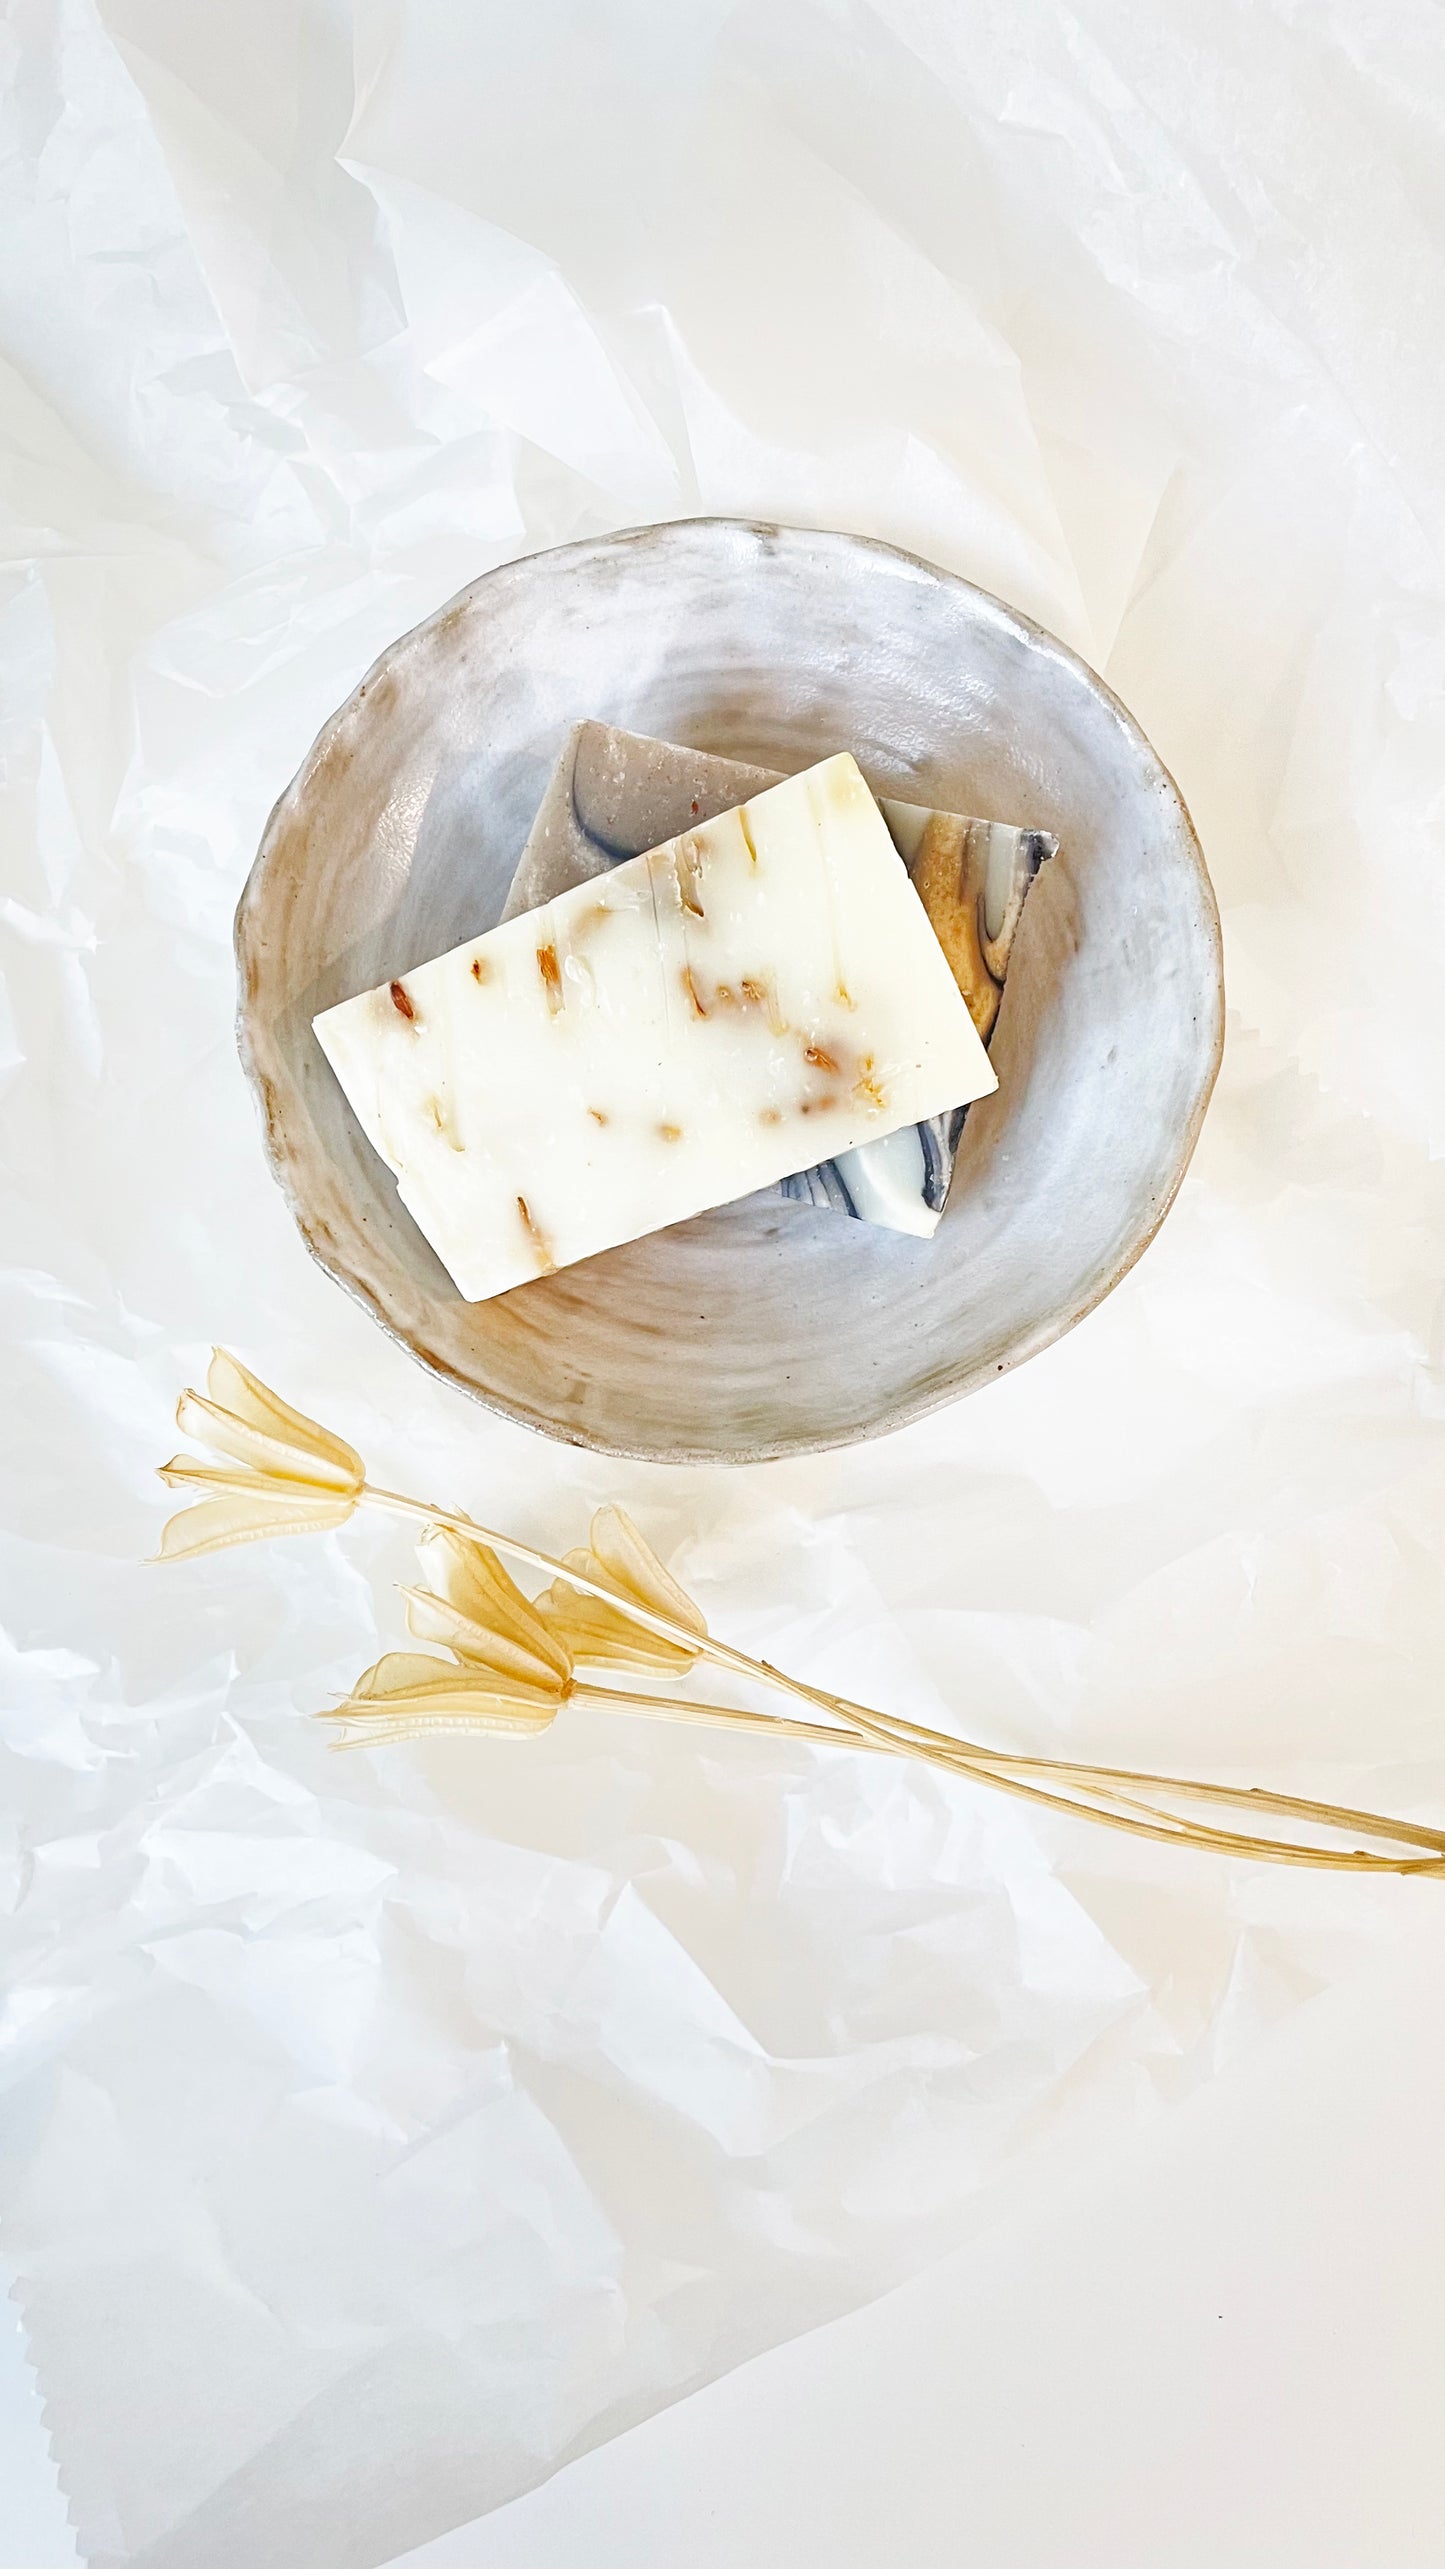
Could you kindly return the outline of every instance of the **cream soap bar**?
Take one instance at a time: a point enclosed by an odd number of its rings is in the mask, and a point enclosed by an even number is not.
[[[569,732],[516,871],[503,916],[511,918],[780,782],[779,773],[589,720]],[[981,1037],[990,1040],[1024,898],[1058,842],[1046,833],[881,799],[879,807],[946,953]],[[922,1237],[934,1233],[946,1200],[966,1111],[962,1102],[946,1113],[865,1143],[855,1151],[789,1175],[778,1184],[782,1196]]]
[[[467,1299],[476,1301],[723,1202],[991,1091],[997,1082],[941,947],[854,759],[840,754],[393,981],[320,1014],[314,1030],[368,1138],[397,1176],[400,1197]]]

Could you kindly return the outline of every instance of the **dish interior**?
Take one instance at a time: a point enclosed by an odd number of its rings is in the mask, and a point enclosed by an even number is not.
[[[526,1424],[589,1446],[670,1461],[759,1458],[841,1444],[891,1429],[1017,1364],[1083,1316],[1140,1253],[1179,1186],[1217,1068],[1222,1022],[1217,916],[1195,839],[1176,790],[1132,719],[1072,654],[970,584],[864,540],[702,520],[566,548],[504,567],[390,648],[329,725],[273,814],[237,918],[242,1051],[260,1098],[272,1160],[306,1240],[322,1263],[431,1368]],[[848,746],[880,791],[1054,831],[1061,843],[1025,908],[991,1051],[1000,1090],[970,1111],[944,1221],[927,1242],[768,1197],[738,1202],[478,1305],[464,1302],[396,1199],[394,1181],[363,1138],[310,1030],[315,1013],[494,925],[565,731],[583,714],[787,771]]]

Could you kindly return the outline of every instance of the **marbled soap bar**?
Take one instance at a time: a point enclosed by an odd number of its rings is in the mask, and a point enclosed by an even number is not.
[[[775,785],[778,773],[587,720],[570,732],[518,865],[504,913],[510,919]],[[1028,889],[1057,842],[1046,833],[966,818],[884,797],[879,804],[985,1043],[992,1032],[1017,923]],[[940,1115],[783,1178],[779,1193],[920,1236],[931,1235],[943,1210],[966,1109],[961,1102]]]
[[[870,791],[848,754],[831,759],[501,924],[488,934],[318,1016],[315,1032],[364,1131],[398,1178],[400,1196],[466,1298],[474,1301],[772,1183],[819,1154],[829,1158],[997,1085],[971,1017]]]

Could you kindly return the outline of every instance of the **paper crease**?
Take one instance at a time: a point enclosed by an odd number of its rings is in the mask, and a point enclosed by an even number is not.
[[[175,1397],[218,1338],[361,1450],[374,1471],[565,1550],[604,1498],[631,1508],[728,1638],[916,1718],[1017,1745],[1438,1811],[1445,1528],[1445,893],[1442,888],[1445,197],[1436,166],[1445,41],[1435,12],[1057,0],[810,0],[478,11],[454,0],[262,0],[242,14],[147,0],[16,0],[0,33],[0,1246],[7,1433],[0,1461],[0,2220],[72,2522],[97,2569],[374,2569],[754,2353],[881,2293],[964,2236],[1004,2163],[1110,2145],[1228,2063],[1382,1940],[1432,1887],[1295,1879],[1049,1825],[895,1763],[568,1713],[542,1741],[335,1758],[310,1715],[399,1637],[409,1543],[380,1522],[162,1572],[151,1567]],[[231,912],[267,811],[326,717],[386,643],[492,565],[544,543],[691,510],[752,512],[886,536],[984,582],[1094,656],[1182,783],[1221,894],[1232,1010],[1225,1066],[1188,1184],[1149,1255],[1083,1328],[976,1400],[862,1451],[732,1473],[619,1465],[533,1442],[425,1379],[309,1263],[268,1175],[232,1040]]]

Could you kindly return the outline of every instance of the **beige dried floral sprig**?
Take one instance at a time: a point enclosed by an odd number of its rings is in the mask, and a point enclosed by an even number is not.
[[[169,1520],[162,1532],[159,1559],[176,1560],[287,1532],[320,1531],[346,1524],[362,1496],[365,1469],[356,1451],[283,1402],[228,1353],[214,1350],[204,1395],[187,1389],[177,1405],[177,1423],[183,1433],[212,1449],[213,1461],[178,1455],[160,1468],[160,1476],[170,1487],[194,1487],[205,1493],[200,1502]]]
[[[350,1744],[485,1732],[523,1735],[547,1729],[564,1706],[584,1705],[709,1727],[763,1732],[840,1749],[915,1757],[946,1773],[1143,1837],[1268,1861],[1323,1868],[1445,1876],[1445,1830],[1262,1790],[1010,1754],[949,1736],[805,1684],[713,1637],[698,1609],[618,1506],[595,1512],[588,1545],[558,1559],[460,1515],[369,1484],[354,1450],[281,1401],[227,1353],[215,1351],[204,1396],[188,1390],[178,1406],[179,1424],[218,1459],[175,1458],[161,1469],[167,1484],[199,1490],[201,1500],[166,1525],[158,1557],[169,1562],[270,1535],[338,1527],[363,1503],[422,1523],[421,1583],[404,1591],[411,1635],[450,1654],[386,1653],[327,1716],[347,1726]],[[823,1722],[639,1689],[637,1679],[684,1683],[703,1662],[824,1714]],[[550,1581],[529,1600],[502,1564],[501,1552]],[[1289,1837],[1221,1823],[1265,1814],[1293,1825]],[[577,1668],[620,1672],[626,1686],[581,1681]]]
[[[549,1629],[566,1642],[575,1660],[680,1676],[690,1673],[708,1639],[706,1622],[693,1601],[667,1571],[623,1509],[608,1504],[593,1513],[588,1545],[567,1553],[561,1565],[563,1575],[546,1591],[542,1606]],[[668,1619],[692,1636],[688,1641],[671,1638],[637,1620],[638,1608]],[[579,1574],[590,1583],[586,1591],[573,1584]]]
[[[447,1526],[431,1525],[417,1547],[424,1583],[403,1590],[412,1637],[451,1649],[459,1661],[535,1691],[556,1692],[571,1680],[573,1654],[512,1580],[493,1550]]]
[[[430,1526],[417,1549],[425,1583],[402,1590],[413,1637],[442,1645],[451,1655],[450,1662],[410,1653],[389,1653],[367,1670],[330,1717],[366,1723],[369,1738],[406,1737],[439,1730],[535,1732],[548,1727],[573,1687],[571,1654],[551,1633],[490,1548],[446,1526]]]
[[[536,1600],[527,1600],[489,1546],[449,1526],[431,1525],[417,1548],[425,1583],[402,1588],[413,1637],[437,1643],[452,1654],[452,1664],[407,1653],[389,1653],[359,1678],[350,1695],[322,1716],[352,1726],[346,1745],[439,1732],[536,1731],[546,1727],[564,1703],[586,1703],[680,1720],[782,1729],[793,1735],[836,1741],[838,1731],[719,1707],[589,1685],[575,1676],[576,1662],[685,1673],[699,1654],[628,1623],[621,1609],[571,1590],[561,1579]],[[608,1507],[594,1518],[591,1545],[568,1556],[574,1567],[642,1605],[677,1602],[705,1640],[705,1622],[622,1510]]]

